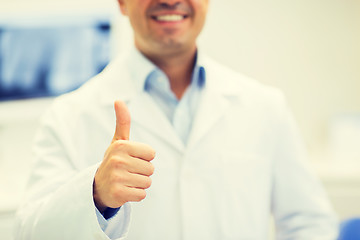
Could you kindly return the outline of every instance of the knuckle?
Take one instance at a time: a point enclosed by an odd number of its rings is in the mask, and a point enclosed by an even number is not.
[[[124,174],[117,174],[115,177],[115,181],[119,183],[122,183],[127,181],[127,176]]]
[[[116,160],[114,157],[111,157],[108,162],[108,167],[110,167],[110,169],[113,169],[116,164],[117,161]]]
[[[119,160],[119,158],[115,155],[113,154],[109,159],[108,163],[110,166],[111,167],[115,167],[117,164]]]
[[[112,184],[112,187],[117,187],[123,185],[123,183],[127,181],[128,179],[127,175],[124,173],[120,173],[118,172],[114,173],[114,172],[108,176],[108,181],[111,186]]]
[[[113,154],[109,160],[108,162],[109,166],[113,169],[123,169],[127,167],[128,163],[125,157],[120,156],[116,154]]]
[[[123,158],[117,158],[115,162],[114,163],[113,167],[117,169],[126,169],[128,164],[126,160]]]
[[[127,147],[128,144],[127,141],[121,140],[117,140],[113,142],[114,149],[115,148],[119,150],[124,151]]]

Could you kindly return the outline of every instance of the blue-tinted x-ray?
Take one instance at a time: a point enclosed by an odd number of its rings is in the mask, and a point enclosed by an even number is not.
[[[0,26],[0,100],[9,100],[34,97],[55,96],[76,89],[87,80],[101,71],[108,64],[110,53],[110,23],[102,20],[95,24],[93,23],[86,25],[65,26],[57,25],[53,27],[48,26],[44,27],[18,27]]]

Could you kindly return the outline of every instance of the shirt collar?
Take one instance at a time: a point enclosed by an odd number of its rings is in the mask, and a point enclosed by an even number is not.
[[[149,75],[158,69],[156,65],[154,64],[148,59],[139,51],[138,51],[134,46],[130,51],[129,57],[127,62],[129,71],[131,76],[132,81],[133,79],[133,84],[136,90],[138,91],[142,91],[144,90],[145,82]]]
[[[117,56],[114,60],[111,61],[104,71],[95,77],[99,81],[95,81],[94,85],[99,84],[101,101],[103,104],[112,105],[115,99],[118,99],[121,95],[121,99],[126,102],[139,93],[144,91],[145,82],[150,73],[157,69],[158,69],[152,62],[142,55],[139,51],[132,47],[125,54]],[[228,77],[229,71],[227,68],[213,61],[205,55],[201,54],[198,49],[196,65],[199,67],[199,77],[201,74],[202,89],[220,94],[226,96],[240,96],[243,87],[239,85],[246,83],[248,78],[242,75],[238,74],[239,79],[243,81],[235,82],[230,80],[234,78],[234,74]],[[127,81],[131,78],[131,82]],[[222,78],[222,82],[218,80]]]
[[[136,91],[144,91],[149,80],[154,76],[158,76],[164,74],[157,66],[148,59],[139,51],[134,47],[130,51],[129,57],[127,63],[130,74],[132,78],[134,87],[135,87]],[[192,85],[196,84],[197,87],[202,88],[204,87],[206,80],[206,73],[204,65],[204,58],[197,50],[196,61],[193,71]]]

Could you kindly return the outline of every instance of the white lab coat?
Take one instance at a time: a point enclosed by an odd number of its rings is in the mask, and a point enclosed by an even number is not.
[[[31,176],[27,198],[17,214],[17,239],[55,240],[60,239],[109,239],[101,229],[96,216],[92,195],[93,177],[113,136],[115,127],[114,100],[121,99],[127,103],[132,117],[130,139],[150,144],[158,152],[153,162],[156,171],[152,177],[153,182],[144,201],[137,203],[127,203],[114,218],[107,232],[110,236],[122,233],[121,238],[136,240],[182,239],[187,240],[225,240],[229,239],[263,240],[268,238],[271,215],[273,214],[279,239],[297,239],[301,240],[320,239],[336,239],[337,224],[323,190],[306,165],[306,157],[291,115],[280,92],[272,88],[263,86],[210,60],[205,60],[206,85],[187,145],[183,144],[166,117],[146,92],[136,90],[131,80],[133,75],[127,70],[126,57],[115,61],[102,73],[86,84],[79,90],[58,98],[44,118],[42,127],[37,136],[35,148],[37,163]]]

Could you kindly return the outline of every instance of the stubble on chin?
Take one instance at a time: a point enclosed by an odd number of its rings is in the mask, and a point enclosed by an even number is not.
[[[182,47],[183,45],[176,36],[172,36],[176,32],[172,29],[165,29],[166,35],[166,37],[163,37],[158,43],[159,47],[163,48],[164,50],[167,49],[178,49]]]

